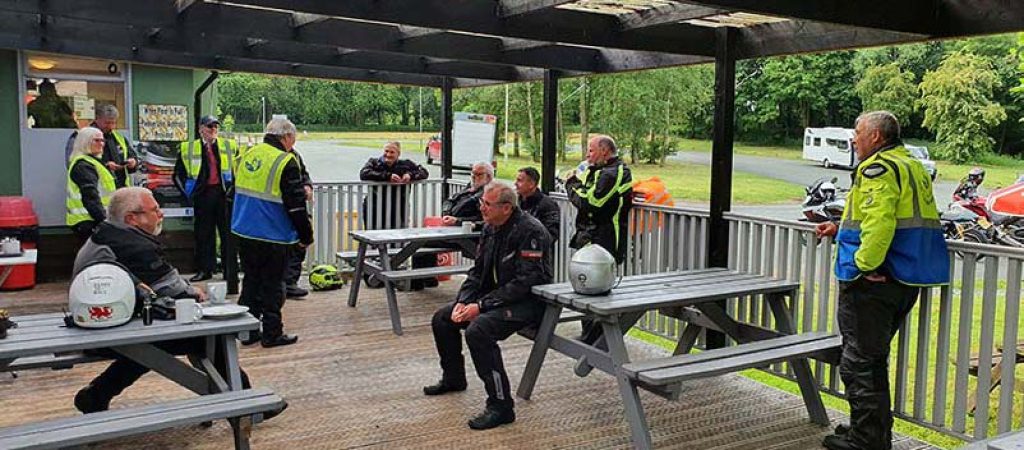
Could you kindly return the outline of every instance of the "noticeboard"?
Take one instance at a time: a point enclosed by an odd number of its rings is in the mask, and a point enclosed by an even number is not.
[[[493,115],[462,112],[456,112],[453,117],[452,144],[452,163],[455,168],[470,169],[474,163],[484,162],[489,163],[493,161],[496,143],[497,116]]]
[[[139,141],[187,141],[189,120],[188,113],[188,107],[184,105],[169,105],[139,104],[138,122],[139,126]]]

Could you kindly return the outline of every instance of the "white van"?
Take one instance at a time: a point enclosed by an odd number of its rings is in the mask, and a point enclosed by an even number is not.
[[[835,166],[853,169],[858,162],[852,144],[854,131],[850,129],[834,127],[825,128],[805,128],[803,147],[803,159],[819,162],[826,168]]]

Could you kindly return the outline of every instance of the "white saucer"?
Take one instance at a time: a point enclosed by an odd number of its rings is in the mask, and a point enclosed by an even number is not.
[[[203,306],[202,311],[203,318],[209,318],[213,319],[234,317],[248,312],[249,308],[247,306],[232,304],[224,304],[222,305]]]

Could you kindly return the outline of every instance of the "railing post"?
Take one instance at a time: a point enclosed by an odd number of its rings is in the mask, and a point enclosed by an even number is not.
[[[728,262],[729,234],[728,225],[723,215],[731,209],[731,192],[733,157],[734,109],[735,99],[735,53],[734,49],[735,31],[729,27],[721,27],[716,30],[715,101],[711,173],[710,213],[707,262],[709,267],[727,267]],[[706,336],[706,344],[708,348],[718,348],[725,346],[725,337],[723,333],[709,331]]]
[[[556,130],[558,113],[558,73],[553,70],[545,70],[544,75],[543,89],[544,95],[544,103],[542,137],[542,155],[541,188],[543,192],[548,193],[554,190],[557,150],[557,139],[558,135]]]
[[[446,76],[443,80],[441,90],[441,107],[442,111],[441,118],[441,141],[441,168],[442,188],[441,192],[442,200],[449,198],[450,192],[450,188],[447,181],[452,178],[452,171],[453,159],[452,154],[453,98],[453,80]]]

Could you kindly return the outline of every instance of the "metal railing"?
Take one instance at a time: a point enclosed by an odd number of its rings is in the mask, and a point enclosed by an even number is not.
[[[945,434],[967,440],[980,439],[1024,426],[1024,373],[1012,363],[1019,338],[1022,265],[1024,250],[950,241],[951,286],[924,290],[893,344],[894,409],[898,417]],[[790,307],[799,331],[835,331],[837,287],[832,270],[833,241],[815,238],[811,224],[728,213],[730,240],[728,267],[799,281],[802,288]],[[389,211],[396,200],[404,216],[370,217],[370,226],[394,219],[406,226],[421,226],[424,216],[441,214],[441,180],[430,180],[409,185],[404,196],[383,183],[340,183],[315,186],[313,210],[317,241],[308,260],[312,263],[334,263],[334,252],[356,249],[346,231],[364,228],[364,198],[372,211]],[[638,204],[630,217],[630,249],[622,270],[626,275],[704,268],[709,214],[706,210]],[[551,194],[562,209],[560,235],[554,254],[555,281],[564,281],[570,253],[568,243],[574,231],[575,211],[563,194]],[[735,318],[768,327],[773,326],[771,314],[760,298],[729,300],[727,307]],[[676,320],[651,311],[638,323],[639,328],[676,341],[684,327]],[[822,391],[842,395],[837,367],[817,361],[812,367]],[[786,363],[773,365],[766,371],[782,377],[794,379]],[[1000,364],[996,346],[1005,350],[1007,364]],[[463,183],[452,181],[453,191],[464,187]]]

